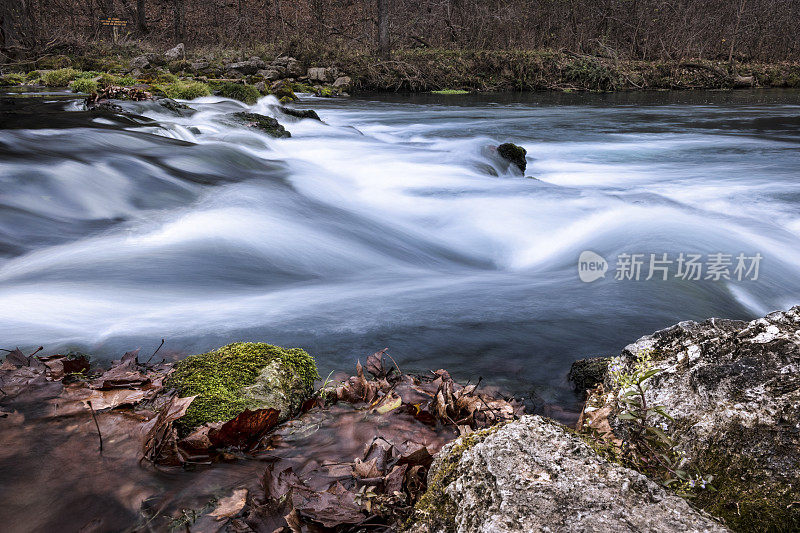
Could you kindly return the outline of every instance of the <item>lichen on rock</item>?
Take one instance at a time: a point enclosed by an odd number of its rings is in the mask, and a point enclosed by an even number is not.
[[[673,494],[638,472],[601,458],[579,437],[556,422],[537,416],[524,416],[517,421],[464,436],[444,448],[437,455],[428,475],[429,489],[416,506],[406,531],[417,533],[459,532],[602,531],[655,531],[672,532],[695,531],[720,532],[728,530],[707,515],[692,508],[687,501]]]
[[[673,419],[664,423],[666,432],[686,459],[684,468],[713,476],[714,491],[699,491],[694,500],[696,505],[723,519],[728,526],[737,531],[800,531],[800,377],[800,306],[784,312],[776,312],[751,322],[711,319],[700,323],[684,322],[644,337],[627,347],[612,363],[623,372],[634,365],[637,354],[648,350],[659,373],[648,379],[647,404],[662,406]],[[625,440],[634,423],[619,418],[616,403],[621,389],[610,374],[605,380],[602,401],[613,409],[609,420],[616,435]]]
[[[280,410],[280,420],[286,420],[298,412],[303,402],[313,394],[315,380],[319,377],[314,359],[304,350],[297,348],[284,348],[264,343],[233,343],[207,353],[190,356],[175,364],[175,369],[165,382],[166,387],[175,389],[181,397],[197,395],[184,416],[179,422],[183,429],[196,427],[205,423],[229,420],[247,409],[253,410],[271,408]]]

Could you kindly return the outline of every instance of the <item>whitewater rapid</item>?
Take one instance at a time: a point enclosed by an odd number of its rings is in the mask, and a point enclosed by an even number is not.
[[[0,133],[0,341],[6,347],[46,345],[51,350],[76,348],[109,357],[132,347],[154,348],[165,337],[170,351],[191,353],[236,340],[263,340],[306,347],[319,357],[323,369],[338,367],[388,345],[401,365],[446,367],[465,377],[483,376],[521,390],[536,384],[544,396],[561,394],[565,369],[576,358],[617,350],[638,336],[680,320],[720,316],[748,318],[800,303],[800,103],[794,93],[755,104],[708,97],[702,101],[555,100],[533,96],[499,104],[489,97],[468,99],[377,97],[331,100],[306,97],[296,107],[316,109],[324,121],[294,120],[276,111],[277,101],[268,96],[252,106],[211,96],[188,102],[197,112],[177,114],[151,102],[123,104],[133,118],[87,114],[78,101],[54,100],[38,118]],[[577,279],[577,257],[589,249],[611,261],[621,253],[760,253],[764,258],[757,281],[617,281],[613,271],[590,285]],[[229,113],[244,110],[278,117],[293,136],[277,140],[231,121]],[[492,152],[492,147],[509,140],[528,149],[528,178],[513,173]]]

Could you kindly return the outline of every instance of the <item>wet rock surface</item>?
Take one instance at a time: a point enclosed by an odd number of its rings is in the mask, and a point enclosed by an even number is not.
[[[715,492],[703,491],[698,494],[695,503],[722,519],[733,529],[743,531],[798,531],[800,525],[800,306],[784,312],[775,312],[751,322],[711,319],[700,323],[684,322],[642,338],[625,348],[613,364],[629,370],[640,352],[648,351],[660,372],[648,380],[647,400],[650,405],[661,405],[675,419],[666,423],[666,431],[686,457],[686,467],[714,476]],[[611,408],[610,422],[616,435],[624,439],[633,422],[619,419],[616,401],[619,391],[610,375],[605,382],[606,394],[594,399]]]
[[[292,135],[274,118],[254,113],[243,112],[239,112],[231,115],[236,120],[245,124],[250,127],[258,129],[276,138],[287,138]]]
[[[428,491],[417,506],[409,530],[420,533],[450,531],[466,532],[595,531],[728,531],[706,514],[692,508],[689,503],[637,472],[602,459],[580,438],[557,423],[538,416],[524,416],[518,421],[465,436],[448,445],[436,456],[428,475]]]
[[[526,150],[520,146],[510,143],[505,143],[497,146],[497,152],[500,157],[506,160],[519,169],[523,173],[525,172],[527,164],[526,159]]]

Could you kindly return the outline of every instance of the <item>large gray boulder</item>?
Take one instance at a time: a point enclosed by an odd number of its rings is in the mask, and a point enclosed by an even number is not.
[[[306,74],[307,78],[311,81],[328,82],[328,69],[323,67],[313,67],[308,69]]]
[[[800,306],[784,312],[775,312],[751,322],[711,319],[700,323],[684,322],[642,338],[625,348],[620,356],[611,360],[610,367],[625,375],[631,372],[639,354],[650,354],[652,367],[662,371],[645,381],[647,405],[660,405],[674,420],[654,415],[648,424],[661,426],[685,458],[683,470],[715,476],[712,484],[717,491],[700,491],[693,502],[720,518],[733,529],[741,531],[800,531]],[[586,402],[597,412],[609,412],[608,421],[618,439],[627,440],[635,429],[634,422],[620,419],[620,378],[609,372],[604,381],[605,394],[597,393]]]
[[[409,530],[417,533],[448,532],[600,532],[623,531],[661,532],[720,532],[728,530],[710,517],[692,508],[689,503],[637,472],[603,459],[579,437],[553,421],[537,416],[524,416],[520,420],[464,436],[443,448],[437,456],[428,474],[429,489],[416,506]]]
[[[179,44],[169,50],[165,52],[164,56],[167,61],[173,61],[184,57],[185,53],[185,47],[183,43],[179,43]]]

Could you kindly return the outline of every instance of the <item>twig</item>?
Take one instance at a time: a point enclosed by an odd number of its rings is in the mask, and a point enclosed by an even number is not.
[[[162,338],[161,343],[159,346],[153,353],[150,357],[145,363],[145,365],[149,364],[153,357],[154,357],[164,344],[166,339]]]
[[[391,356],[388,352],[384,352],[385,355],[391,359],[397,369],[399,374],[402,376],[403,374],[401,370],[396,362]]]
[[[90,409],[91,414],[97,429],[100,445],[100,452],[102,455],[103,445],[103,441],[101,433],[99,426],[91,401],[87,401],[87,403]]]

